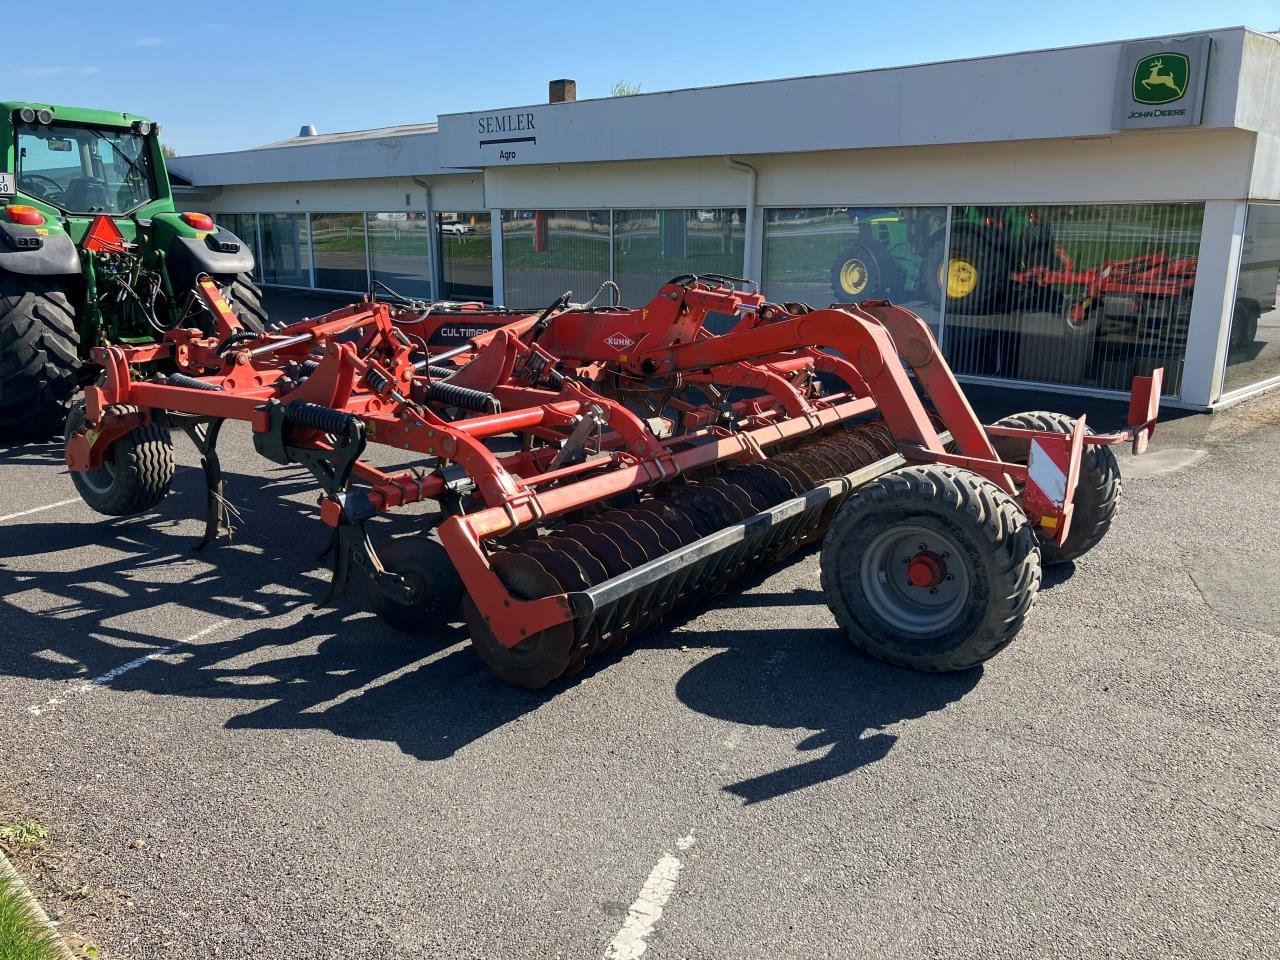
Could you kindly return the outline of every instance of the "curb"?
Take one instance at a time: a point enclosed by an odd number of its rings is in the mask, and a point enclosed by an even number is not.
[[[12,882],[29,913],[37,922],[51,931],[54,937],[54,948],[64,960],[76,960],[57,926],[51,921],[20,874],[16,871],[3,852],[0,852],[0,876]]]

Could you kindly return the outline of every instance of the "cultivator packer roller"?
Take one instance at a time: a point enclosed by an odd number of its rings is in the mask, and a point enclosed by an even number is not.
[[[1128,431],[1094,436],[1080,420],[1037,412],[982,426],[919,317],[885,300],[821,308],[768,302],[745,281],[719,276],[674,278],[642,309],[571,304],[567,294],[540,313],[495,312],[494,324],[453,349],[431,352],[422,311],[371,299],[267,333],[245,330],[212,298],[219,334],[175,329],[159,346],[102,346],[94,354],[104,373],[68,424],[67,461],[89,505],[110,514],[147,511],[165,495],[174,468],[168,427],[180,426],[197,443],[209,488],[205,543],[224,526],[226,500],[215,446],[224,420],[247,421],[259,453],[276,463],[304,465],[320,484],[320,518],[332,529],[333,595],[341,594],[354,567],[366,580],[374,609],[396,628],[428,632],[462,606],[477,653],[507,682],[534,689],[571,675],[667,617],[822,540],[822,584],[837,621],[856,647],[883,659],[924,670],[960,669],[987,659],[1014,638],[1034,599],[1042,563],[1072,559],[1096,545],[1109,526],[1120,486],[1111,444],[1129,442],[1140,452],[1155,428],[1161,375],[1136,379]],[[424,500],[434,505],[422,531],[374,546],[369,519]],[[425,462],[408,470],[376,467],[369,450],[376,445],[412,452]],[[704,324],[711,312],[735,318],[729,332],[714,336]],[[171,371],[140,378],[141,363]]]

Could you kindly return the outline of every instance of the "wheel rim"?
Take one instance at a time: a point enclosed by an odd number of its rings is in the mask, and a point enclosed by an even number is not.
[[[839,277],[842,290],[847,294],[854,295],[862,293],[868,285],[869,275],[868,268],[862,260],[854,258],[845,262],[841,267]]]
[[[82,483],[96,494],[105,496],[110,493],[116,478],[116,469],[114,461],[114,445],[104,452],[102,467],[96,469],[84,471],[76,474]]]
[[[958,257],[952,257],[946,267],[945,285],[948,297],[952,299],[961,299],[970,295],[977,286],[978,278],[978,271],[976,267],[971,261]],[[940,284],[943,278],[939,277]]]
[[[860,577],[863,593],[875,613],[895,629],[907,633],[926,635],[942,630],[959,618],[968,604],[970,589],[969,565],[965,553],[951,537],[933,528],[913,524],[896,526],[879,534],[868,547],[861,560]]]

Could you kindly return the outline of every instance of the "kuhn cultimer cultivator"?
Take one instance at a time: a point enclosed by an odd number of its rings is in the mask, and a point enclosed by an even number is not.
[[[224,420],[246,420],[263,457],[308,467],[322,489],[319,514],[333,532],[334,593],[344,586],[353,564],[367,581],[374,609],[395,627],[426,632],[462,605],[478,654],[507,682],[536,689],[573,672],[674,611],[823,537],[821,576],[834,616],[856,646],[884,660],[930,671],[964,668],[986,660],[1015,637],[1036,595],[1043,563],[1077,558],[1103,538],[1115,509],[1120,477],[1109,445],[1129,441],[1141,450],[1154,430],[1161,375],[1135,380],[1128,432],[1093,436],[1081,420],[1034,412],[982,427],[920,318],[884,300],[824,309],[770,303],[734,277],[675,278],[643,309],[577,306],[564,297],[540,314],[522,315],[451,350],[427,356],[402,309],[371,300],[267,333],[244,330],[214,288],[207,291],[221,331],[174,330],[154,346],[99,346],[94,355],[104,372],[68,425],[67,461],[84,500],[101,512],[118,515],[149,510],[167,493],[174,466],[170,426],[180,427],[197,442],[209,487],[206,540],[217,536],[224,506],[215,443]],[[438,503],[424,530],[374,547],[366,520],[419,500]],[[362,459],[370,443],[422,454],[423,468],[387,472]],[[714,336],[703,327],[711,311],[738,319],[728,334]]]

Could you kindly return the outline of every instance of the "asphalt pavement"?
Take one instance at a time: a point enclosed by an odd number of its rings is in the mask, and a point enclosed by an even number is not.
[[[174,493],[150,515],[117,521],[96,516],[78,501],[56,445],[0,450],[0,769],[9,811],[50,824],[60,871],[36,878],[50,911],[112,958],[620,958],[692,958],[1277,957],[1280,843],[1276,522],[1280,461],[1280,399],[1263,398],[1214,417],[1172,417],[1146,459],[1124,459],[1125,501],[1109,538],[1072,568],[1050,571],[1024,633],[982,670],[928,677],[866,660],[846,645],[823,601],[815,552],[761,575],[565,684],[537,694],[504,687],[470,650],[463,625],[449,624],[426,640],[394,633],[371,616],[358,587],[335,609],[316,609],[325,571],[315,556],[324,539],[307,476],[256,458],[245,430],[228,428],[223,449],[229,496],[240,512],[234,539],[195,553],[204,496],[195,452],[181,440]],[[1076,398],[975,392],[988,416],[1043,405],[1078,410]],[[1116,405],[1092,403],[1091,423],[1118,416]]]

